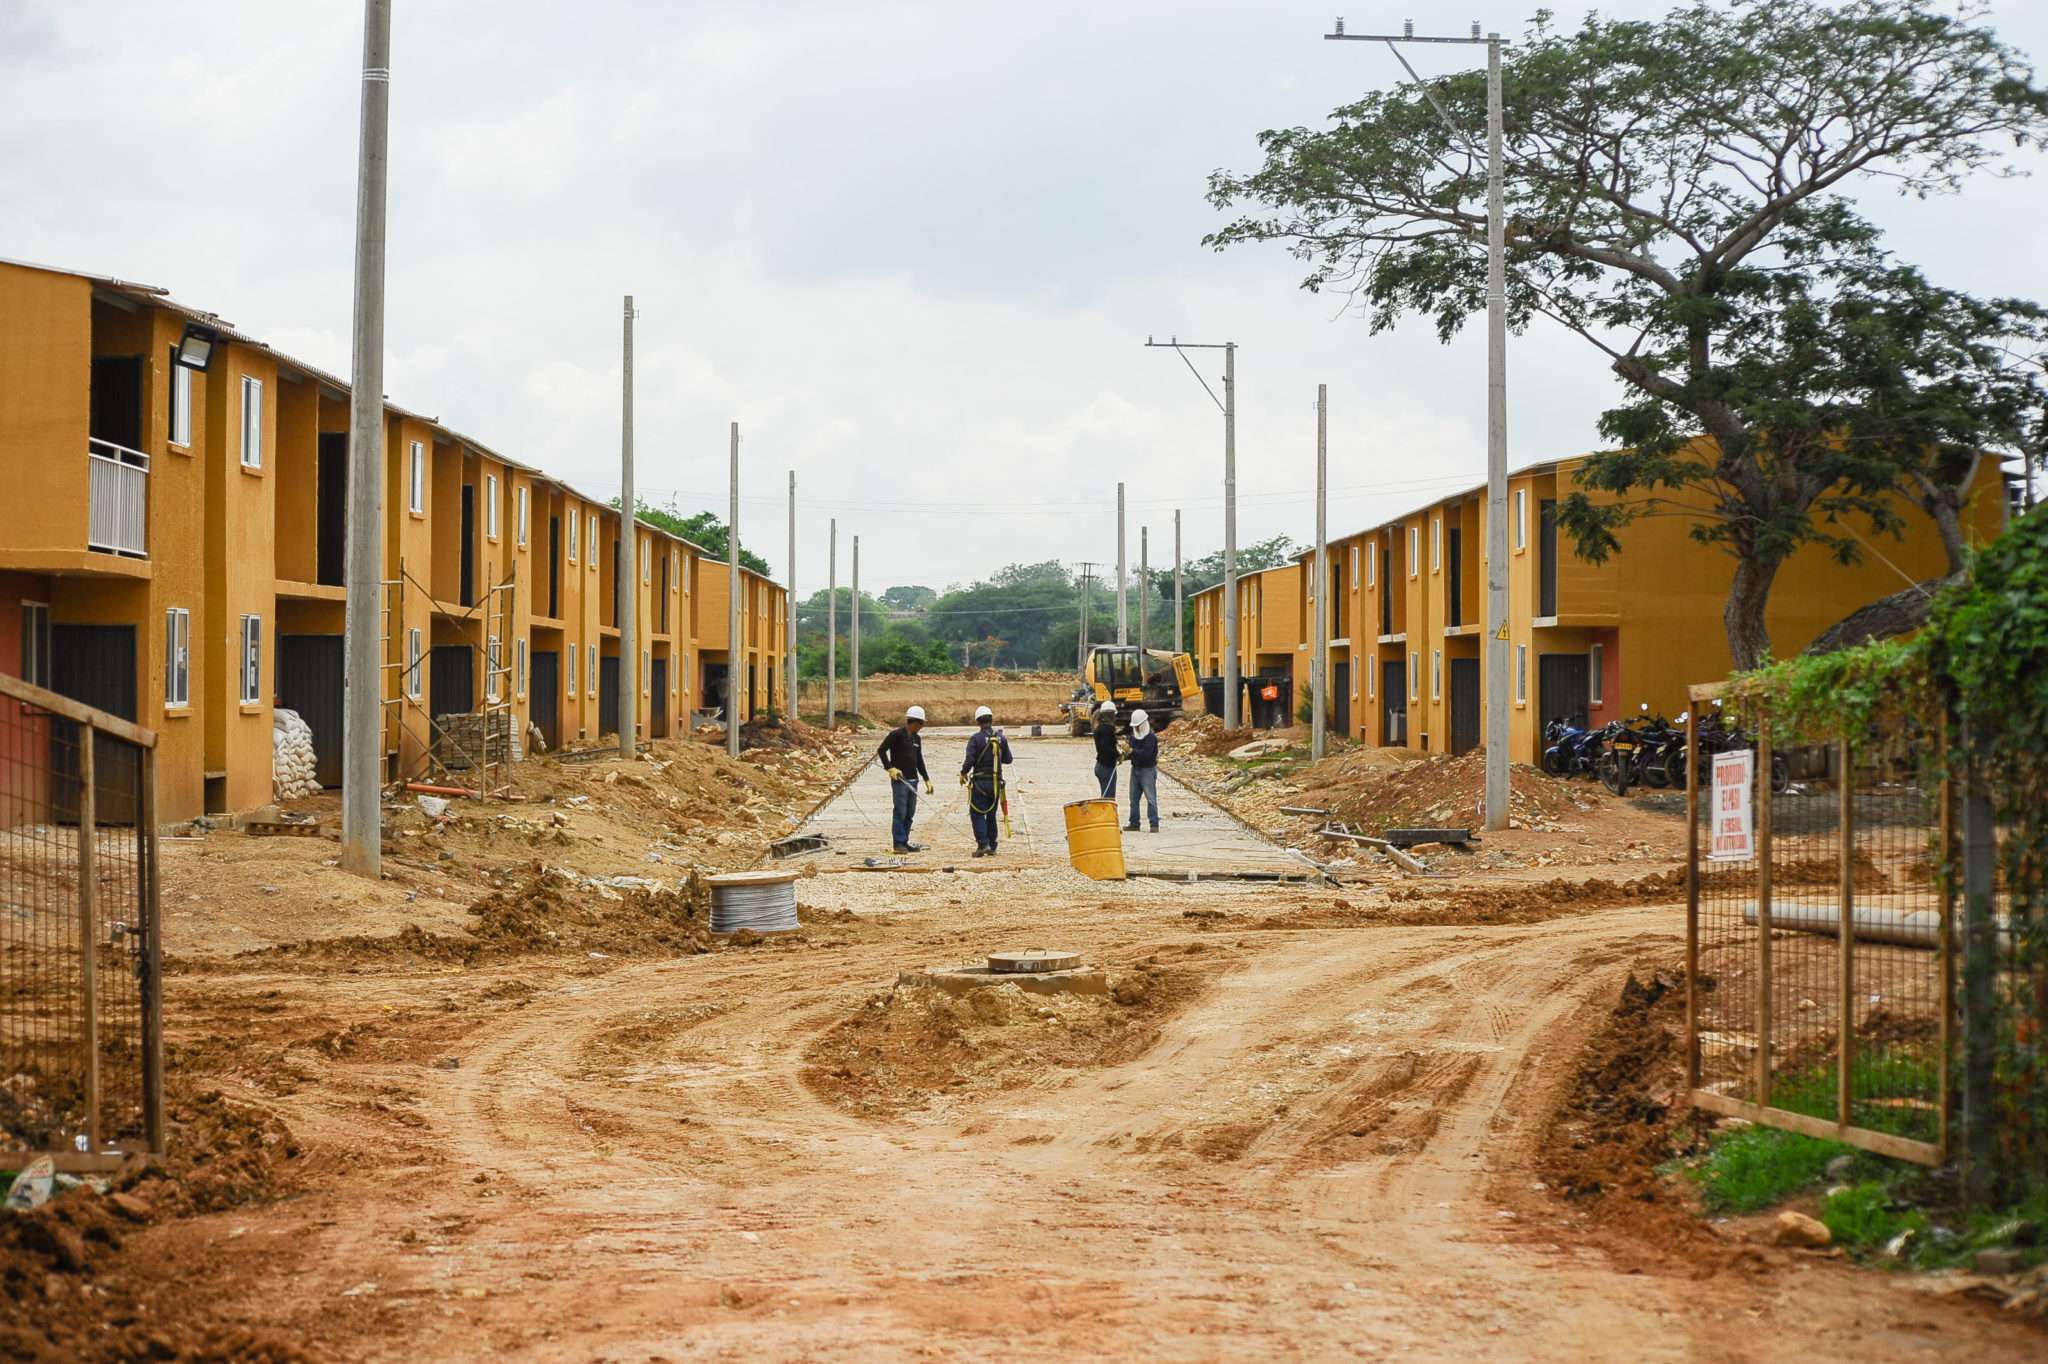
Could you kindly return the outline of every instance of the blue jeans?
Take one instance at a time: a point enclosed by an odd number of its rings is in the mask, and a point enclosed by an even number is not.
[[[997,844],[997,815],[995,811],[984,812],[970,806],[970,821],[977,847],[985,847],[993,850]]]
[[[894,848],[908,845],[917,802],[917,788],[913,779],[891,779],[892,801],[892,834]]]
[[[1117,792],[1117,765],[1103,763],[1098,761],[1094,767],[1094,773],[1098,781],[1102,797],[1115,800]]]
[[[1130,785],[1130,809],[1127,827],[1136,828],[1139,820],[1140,798],[1144,798],[1148,806],[1150,829],[1156,831],[1160,828],[1157,795],[1157,767],[1133,767]]]

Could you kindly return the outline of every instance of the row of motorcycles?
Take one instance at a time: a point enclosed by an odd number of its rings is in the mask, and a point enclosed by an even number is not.
[[[1686,712],[1673,721],[1650,714],[1646,702],[1637,716],[1589,729],[1560,718],[1546,722],[1541,767],[1553,776],[1594,776],[1614,794],[1625,796],[1632,787],[1645,786],[1655,789],[1683,789],[1686,781],[1687,748],[1685,738]],[[1703,757],[1753,747],[1755,740],[1728,723],[1718,710],[1701,717],[1698,723],[1698,744]],[[1789,765],[1782,753],[1771,753],[1771,791],[1782,794],[1789,785]]]

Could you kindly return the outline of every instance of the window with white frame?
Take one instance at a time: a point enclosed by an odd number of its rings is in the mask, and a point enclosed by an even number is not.
[[[241,643],[240,700],[242,704],[255,704],[260,701],[261,679],[261,617],[252,613],[241,616]]]
[[[567,530],[568,534],[566,556],[569,563],[576,563],[578,556],[578,543],[581,518],[577,515],[572,513],[567,518]]]
[[[598,567],[599,527],[597,515],[593,513],[588,516],[588,552],[586,558],[589,570],[596,571]]]
[[[1368,544],[1366,548],[1367,553],[1365,583],[1368,588],[1374,587],[1376,583],[1377,557],[1377,541]]]
[[[485,485],[485,517],[487,539],[494,541],[499,537],[498,481],[496,474],[486,474]]]
[[[640,570],[643,583],[651,581],[651,545],[648,539],[644,537],[639,537],[639,556]]]
[[[522,638],[515,640],[515,669],[514,676],[515,694],[524,699],[528,690],[528,641]]]
[[[1369,700],[1376,699],[1376,677],[1380,662],[1375,658],[1369,658],[1365,661],[1364,668],[1367,685],[1367,696]]]
[[[572,699],[577,695],[579,676],[578,669],[577,644],[571,641],[567,645],[565,676],[565,695]]]
[[[587,693],[594,697],[597,695],[599,686],[600,658],[599,646],[594,642],[587,651],[588,670],[587,679]]]
[[[1589,702],[1597,706],[1604,703],[1603,667],[1604,663],[1604,644],[1594,643],[1589,646],[1588,656],[1589,666]]]
[[[191,444],[191,369],[176,362],[177,347],[170,349],[173,358],[169,368],[168,403],[168,441],[172,446],[187,447]]]
[[[423,631],[418,628],[409,628],[407,634],[406,692],[408,696],[417,699],[422,695],[424,654]]]
[[[1432,519],[1431,562],[1432,573],[1441,571],[1442,547],[1442,520],[1440,516]]]
[[[501,667],[501,644],[497,635],[487,636],[486,662],[486,699],[495,702],[499,696],[499,674]]]
[[[260,379],[244,375],[241,386],[240,463],[246,468],[261,469],[263,464],[262,431],[263,407],[263,385]]]
[[[28,683],[47,689],[51,686],[51,624],[48,604],[23,600],[22,605],[22,679]]]
[[[1408,576],[1413,579],[1419,575],[1421,530],[1419,526],[1409,526]]]
[[[1516,672],[1515,691],[1517,704],[1526,704],[1528,697],[1528,649],[1526,645],[1516,645]]]
[[[1408,695],[1411,700],[1419,699],[1420,693],[1420,656],[1419,651],[1410,651],[1408,657],[1408,680],[1407,685]]]
[[[168,608],[166,612],[164,704],[166,708],[183,708],[189,706],[189,610],[185,608]]]
[[[409,460],[409,493],[408,506],[410,512],[417,515],[424,514],[425,474],[425,452],[423,442],[411,441],[408,448]]]
[[[679,585],[680,561],[679,551],[672,547],[670,552],[669,569],[669,589],[671,593],[677,592]]]
[[[1431,672],[1432,684],[1431,693],[1433,701],[1441,699],[1442,693],[1443,667],[1442,650],[1438,649],[1432,651],[1432,668]]]
[[[516,489],[516,541],[518,546],[523,547],[528,543],[529,505],[529,488],[522,485]]]
[[[1515,551],[1521,551],[1527,546],[1527,488],[1518,488],[1515,492]]]
[[[650,695],[651,687],[650,679],[651,675],[651,664],[649,651],[642,650],[642,664],[640,676],[642,683],[642,696]]]
[[[687,595],[691,590],[692,564],[695,556],[689,556],[684,559],[683,568],[683,590]]]
[[[1353,585],[1357,584],[1360,578],[1360,547],[1354,543],[1350,551],[1350,580]]]

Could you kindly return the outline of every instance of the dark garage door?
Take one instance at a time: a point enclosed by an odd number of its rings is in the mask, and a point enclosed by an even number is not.
[[[603,656],[600,663],[599,728],[601,734],[614,734],[618,732],[620,711],[619,704],[620,669],[618,656]]]
[[[316,780],[327,789],[342,785],[344,705],[344,637],[331,635],[285,635],[279,641],[279,700],[282,707],[296,711],[311,729],[316,763]]]
[[[469,645],[434,645],[429,660],[430,710],[433,715],[470,713],[476,705],[475,666],[475,652]]]
[[[1590,658],[1586,653],[1570,654],[1542,654],[1539,659],[1539,727],[1552,719],[1562,718],[1581,728],[1586,725],[1590,703]]]
[[[1401,746],[1407,743],[1407,669],[1404,661],[1387,660],[1383,662],[1380,683],[1382,706],[1382,746]]]
[[[1449,661],[1450,673],[1450,751],[1454,754],[1461,754],[1479,746],[1481,733],[1480,664],[1477,658],[1454,658]]]
[[[1333,694],[1330,720],[1336,733],[1348,735],[1350,731],[1350,685],[1351,665],[1346,662],[1332,664],[1332,682]]]
[[[668,689],[669,659],[664,656],[656,656],[651,659],[649,680],[652,696],[652,703],[650,711],[650,738],[667,738],[669,731],[668,719],[670,698]]]
[[[531,655],[529,689],[529,713],[551,752],[560,749],[560,654],[555,650],[535,651]]]
[[[68,698],[133,722],[137,717],[137,698],[135,626],[55,624],[51,628],[51,689]],[[100,735],[95,745],[95,820],[102,823],[134,823],[140,784],[139,752],[129,744]],[[52,796],[60,820],[76,822],[79,798],[79,725],[54,719],[50,728],[52,744]]]

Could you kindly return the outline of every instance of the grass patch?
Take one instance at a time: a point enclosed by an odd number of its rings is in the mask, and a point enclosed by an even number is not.
[[[1713,1140],[1702,1158],[1685,1166],[1685,1174],[1699,1184],[1706,1206],[1715,1212],[1748,1213],[1771,1207],[1820,1183],[1830,1162],[1854,1150],[1839,1143],[1772,1128],[1746,1125]]]

